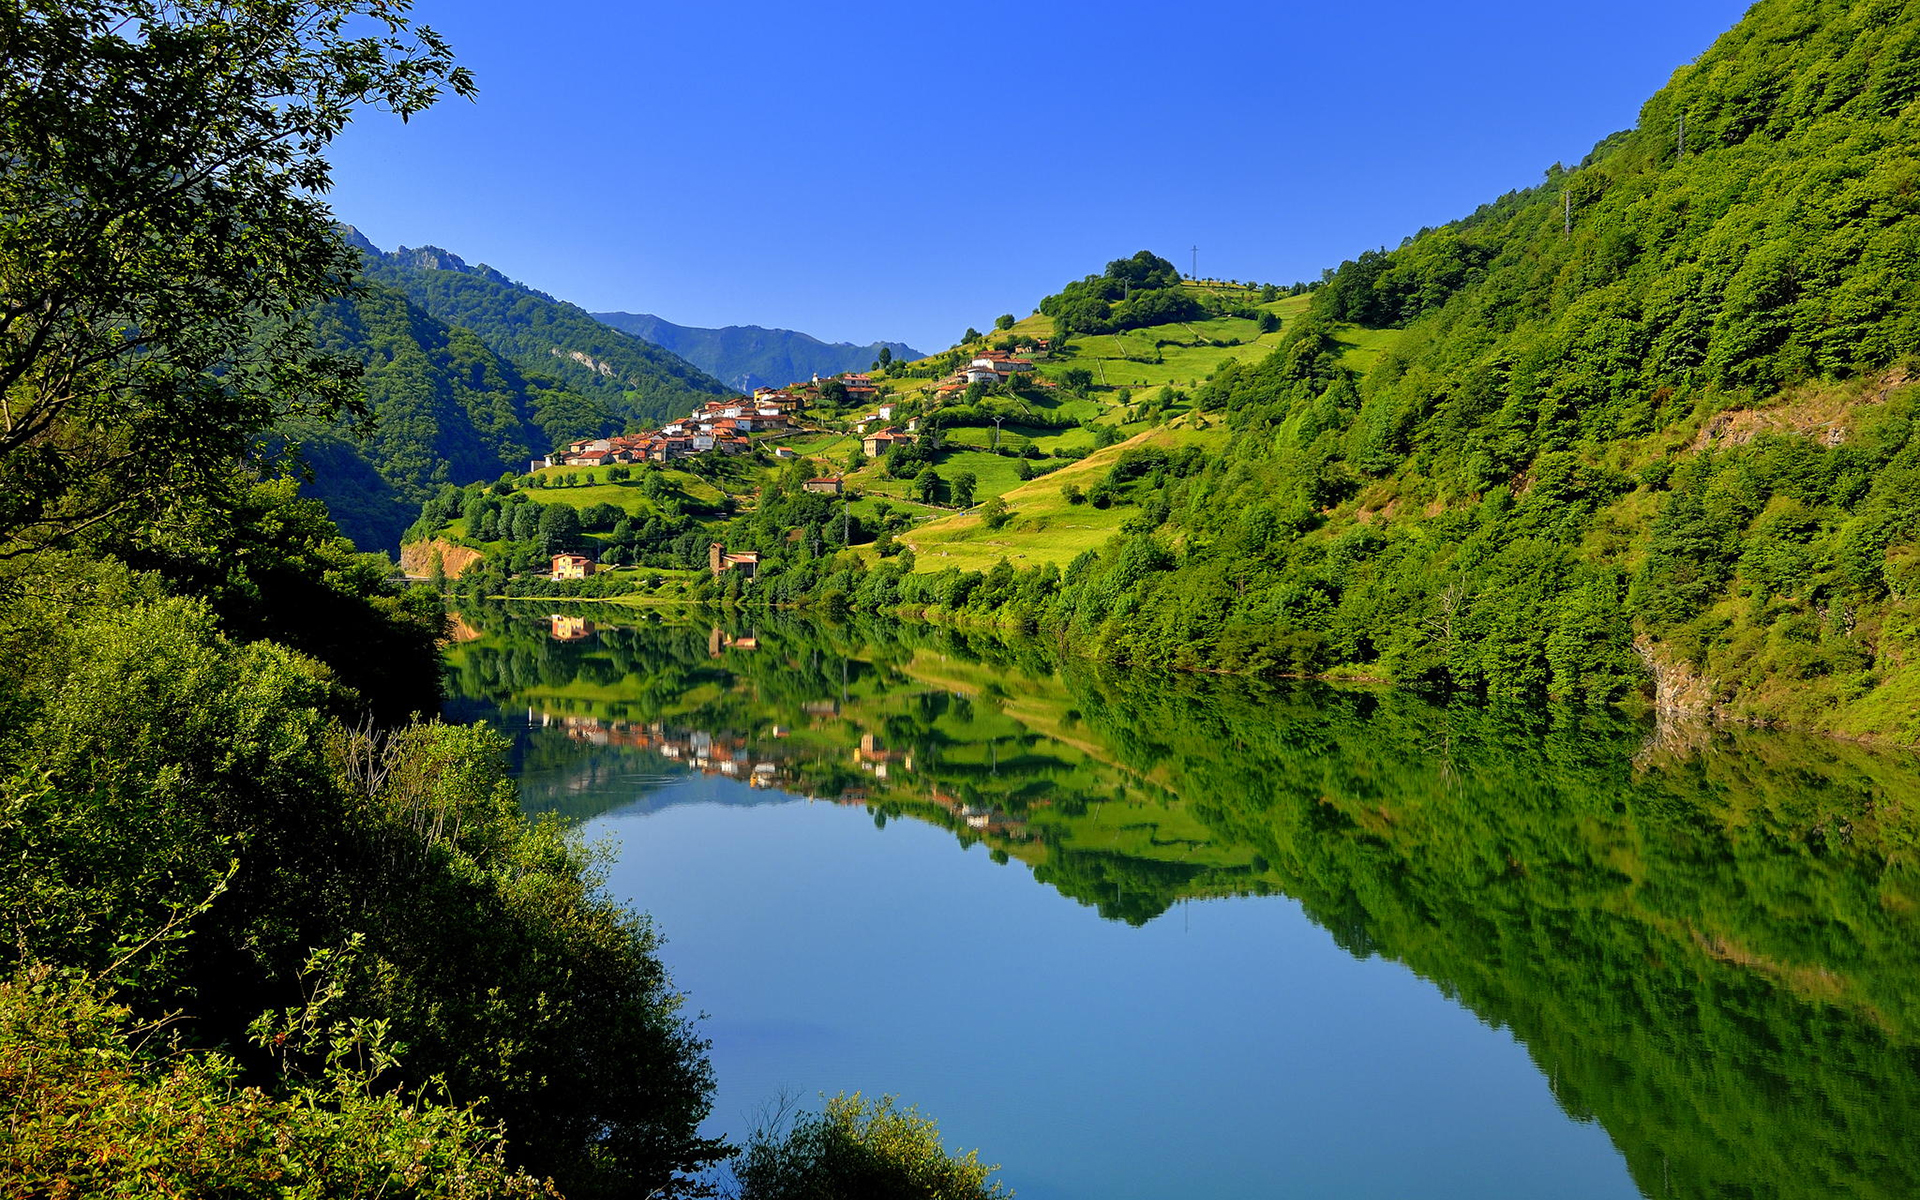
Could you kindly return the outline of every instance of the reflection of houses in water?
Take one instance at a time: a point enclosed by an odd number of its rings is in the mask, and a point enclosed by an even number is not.
[[[705,775],[717,774],[742,780],[754,787],[777,787],[793,775],[784,764],[752,749],[741,735],[700,730],[673,730],[658,722],[644,724],[593,717],[549,714],[528,708],[528,728],[559,728],[572,740],[596,746],[607,746],[649,751]]]
[[[736,649],[750,651],[759,649],[757,631],[737,638],[727,634],[718,626],[714,626],[711,631],[708,646],[710,656],[719,657],[724,649]]]
[[[576,641],[591,637],[597,631],[593,621],[583,617],[552,614],[550,618],[550,636],[553,641]]]
[[[891,768],[912,771],[912,757],[910,752],[898,752],[887,749],[883,741],[871,733],[861,735],[858,747],[854,751],[853,760],[861,769],[873,773],[877,779],[887,779]]]
[[[1004,837],[1015,840],[1027,840],[1032,836],[1025,823],[990,805],[966,801],[933,787],[929,794],[930,801],[956,817],[968,828],[986,834]]]

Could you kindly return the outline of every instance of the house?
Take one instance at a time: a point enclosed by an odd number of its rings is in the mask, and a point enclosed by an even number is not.
[[[576,554],[562,554],[552,557],[550,579],[555,581],[583,579],[595,573],[595,561],[588,556]]]
[[[778,459],[792,459],[797,457],[797,453],[789,447],[776,447],[773,452],[774,456]]]
[[[803,483],[803,489],[809,493],[825,495],[840,495],[843,491],[843,481],[841,477],[832,476],[809,479]]]
[[[871,458],[883,456],[896,444],[912,444],[918,440],[917,435],[889,428],[865,436],[862,441],[865,456]]]
[[[973,363],[969,365],[962,373],[965,380],[968,384],[977,383],[991,383],[998,382],[1001,377],[998,371],[990,364]]]
[[[709,564],[712,574],[716,577],[727,571],[741,571],[748,580],[754,576],[759,560],[759,553],[753,551],[733,553],[727,552],[723,543],[713,541],[710,545],[709,556]]]

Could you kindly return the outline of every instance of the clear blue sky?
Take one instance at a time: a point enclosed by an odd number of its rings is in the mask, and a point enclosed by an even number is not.
[[[479,78],[478,103],[450,100],[408,125],[368,115],[335,145],[334,210],[382,246],[436,244],[592,310],[646,311],[689,325],[759,324],[797,328],[831,340],[899,339],[932,351],[1005,311],[1026,314],[1047,291],[1144,247],[1186,266],[1196,243],[1202,275],[1289,283],[1537,180],[1554,161],[1577,161],[1601,136],[1634,123],[1640,102],[1742,15],[1735,0],[1621,0],[1603,5],[1266,2],[1036,5],[640,3],[611,0],[417,0],[416,17],[442,31]]]

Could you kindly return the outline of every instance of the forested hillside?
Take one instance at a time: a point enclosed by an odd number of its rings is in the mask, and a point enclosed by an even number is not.
[[[362,380],[371,422],[287,420],[279,432],[297,445],[312,478],[308,493],[322,499],[347,535],[365,550],[393,550],[425,501],[443,486],[489,480],[572,438],[605,435],[693,405],[726,389],[685,362],[633,338],[601,327],[584,313],[441,251],[426,249],[384,254],[349,227],[344,231],[366,265],[355,292],[317,307],[314,319],[318,349],[363,364]]]
[[[597,320],[670,351],[744,393],[760,387],[778,387],[818,375],[824,377],[852,371],[867,371],[886,352],[892,359],[913,360],[924,355],[901,342],[876,342],[864,345],[841,342],[827,343],[802,332],[753,326],[730,326],[714,329],[681,326],[649,314],[608,312],[592,314]]]
[[[355,231],[348,230],[350,239],[363,253],[366,278],[396,288],[437,319],[472,331],[491,349],[529,377],[551,380],[555,388],[574,393],[590,402],[571,415],[576,437],[596,422],[605,427],[623,427],[630,420],[655,420],[727,391],[727,386],[662,348],[598,322],[584,310],[513,281],[485,266],[470,266],[454,254],[430,246],[383,253]]]
[[[363,550],[391,549],[438,486],[492,479],[508,468],[524,469],[529,456],[573,432],[567,423],[584,401],[576,395],[541,388],[483,345],[477,336],[434,319],[394,289],[367,282],[356,295],[325,304],[316,312],[316,341],[325,350],[365,364],[361,377],[372,425],[362,432],[347,422],[289,421],[281,431],[296,442],[313,475],[307,493],[323,500],[342,529]]]
[[[1644,689],[1668,706],[1912,738],[1919,699],[1920,455],[1908,361],[1919,348],[1920,14],[1910,6],[1822,0],[1766,0],[1645,105],[1638,124],[1533,188],[1333,271],[1266,360],[1224,365],[1194,399],[1232,432],[1219,454],[1136,461],[1115,489],[1132,514],[1115,541],[1072,562],[1058,587],[960,590],[961,604],[1019,623],[1058,626],[1081,645],[1118,660],[1258,672],[1351,672],[1440,688],[1601,701]],[[1370,362],[1345,353],[1348,324],[1402,328]]]

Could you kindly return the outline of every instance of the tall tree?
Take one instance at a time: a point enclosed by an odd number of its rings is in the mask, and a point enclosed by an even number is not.
[[[356,402],[354,365],[316,350],[302,310],[343,291],[356,265],[321,198],[331,183],[324,150],[358,110],[370,107],[410,118],[447,92],[471,97],[474,83],[433,30],[411,24],[407,0],[15,0],[0,11],[0,285],[0,556],[16,555],[131,516],[150,523],[239,486],[234,469],[278,418],[296,410],[333,411]]]

